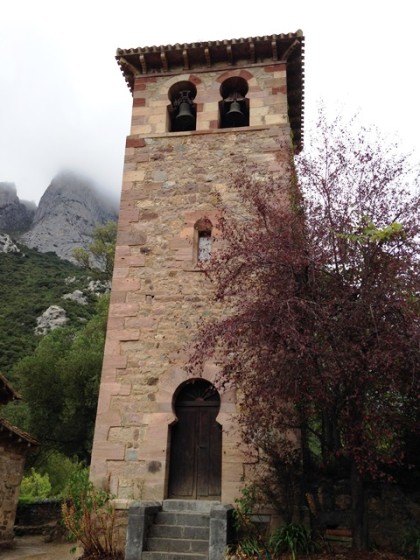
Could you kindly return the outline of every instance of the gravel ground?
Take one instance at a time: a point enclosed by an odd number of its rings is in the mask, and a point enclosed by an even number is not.
[[[71,552],[74,545],[68,543],[58,542],[45,542],[43,536],[26,536],[15,538],[15,548],[7,550],[0,550],[0,560],[75,560],[81,557],[82,550],[78,548],[75,552]],[[298,560],[405,560],[406,557],[387,552],[360,552],[349,550],[343,550],[339,551],[307,555],[299,555]],[[276,560],[290,560],[290,555],[282,555]]]
[[[59,542],[45,542],[43,536],[26,536],[22,537],[16,537],[14,542],[15,546],[11,549],[0,550],[0,560],[76,560],[81,554],[81,550],[77,550],[74,554],[70,551],[74,548],[74,544]]]

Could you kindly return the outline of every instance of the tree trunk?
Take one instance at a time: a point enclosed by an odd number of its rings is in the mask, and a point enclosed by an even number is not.
[[[357,550],[366,550],[368,547],[368,531],[367,514],[365,490],[363,481],[358,471],[354,460],[352,460],[351,469],[351,483],[352,505],[352,519],[353,541],[353,547]]]

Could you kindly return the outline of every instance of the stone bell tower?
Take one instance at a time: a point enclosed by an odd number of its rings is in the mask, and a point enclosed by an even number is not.
[[[219,392],[214,385],[217,367],[207,362],[199,379],[191,379],[186,367],[187,351],[202,319],[221,312],[210,300],[211,286],[198,264],[217,250],[218,222],[221,206],[238,204],[237,196],[229,188],[231,171],[256,167],[281,177],[285,141],[299,151],[302,141],[304,36],[299,32],[243,39],[118,50],[116,58],[133,97],[131,132],[127,138],[116,253],[107,336],[92,456],[91,478],[97,486],[108,483],[121,505],[132,500],[160,500],[167,498],[233,501],[237,496],[251,459],[240,449],[234,415],[236,408],[235,391]]]

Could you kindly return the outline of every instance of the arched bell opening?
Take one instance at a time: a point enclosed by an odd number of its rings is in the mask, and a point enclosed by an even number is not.
[[[246,96],[248,92],[248,84],[246,80],[240,77],[230,77],[221,84],[220,91],[222,99],[219,103],[220,124],[220,128],[242,127],[249,126],[249,100]]]
[[[196,130],[196,105],[194,102],[197,92],[195,85],[191,82],[187,81],[176,82],[169,90],[168,95],[171,102],[168,106],[168,110],[170,127],[171,132],[189,131]]]
[[[176,420],[169,428],[169,458],[168,497],[175,499],[220,500],[221,494],[222,427],[216,420],[220,407],[220,396],[216,388],[209,382],[201,378],[190,380],[184,383],[176,390],[173,400],[173,404]]]

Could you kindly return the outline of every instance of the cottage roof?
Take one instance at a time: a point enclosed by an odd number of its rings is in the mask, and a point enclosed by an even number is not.
[[[0,373],[0,404],[5,404],[13,400],[21,399],[21,397],[13,388],[9,382],[4,375]]]
[[[9,423],[6,419],[0,417],[0,439],[4,438],[5,436],[11,439],[16,443],[23,444],[29,447],[34,446],[38,446],[39,443],[34,437]]]
[[[243,67],[250,68],[269,63],[285,63],[287,67],[287,89],[289,112],[289,119],[293,134],[295,144],[301,147],[303,135],[304,75],[304,38],[302,30],[292,33],[216,41],[123,49],[117,49],[116,58],[130,90],[133,91],[135,78],[144,75],[169,75],[191,70],[195,72],[208,71],[212,69],[239,68]]]

